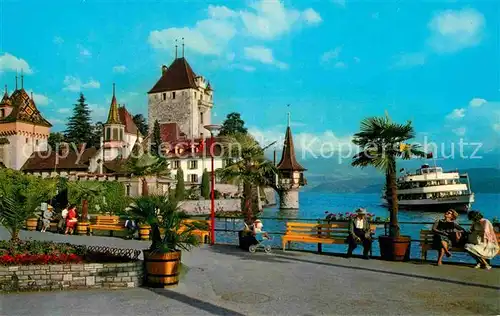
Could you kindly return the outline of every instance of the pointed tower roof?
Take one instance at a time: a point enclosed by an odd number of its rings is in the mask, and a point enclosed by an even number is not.
[[[5,106],[10,106],[12,104],[11,101],[11,100],[8,94],[7,85],[5,85],[5,91],[2,100],[0,102],[0,106],[7,105]]]
[[[153,93],[193,88],[197,88],[195,81],[196,75],[187,61],[184,57],[176,58],[168,68],[163,73],[160,79],[156,83],[153,87],[148,93]]]
[[[113,94],[111,103],[109,111],[108,118],[106,124],[121,124],[121,122],[119,116],[118,106],[117,101],[115,95],[115,85],[113,82]]]
[[[290,117],[288,120],[288,125],[286,131],[285,138],[282,155],[281,159],[277,166],[278,170],[289,171],[303,171],[308,170],[300,165],[296,159],[293,141],[292,134],[290,126]]]
[[[16,89],[12,94],[9,99],[10,105],[13,109],[7,117],[0,119],[0,123],[9,122],[15,122],[17,121],[31,123],[36,125],[50,127],[52,126],[41,114],[39,110],[38,110],[34,101],[23,88],[19,89]],[[2,100],[2,105],[4,105],[3,103],[6,99],[7,93]]]

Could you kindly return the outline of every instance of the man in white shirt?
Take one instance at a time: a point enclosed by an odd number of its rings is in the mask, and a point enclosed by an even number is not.
[[[362,208],[360,208],[355,211],[357,215],[349,220],[349,232],[348,241],[349,245],[347,255],[348,258],[352,256],[352,251],[356,248],[358,243],[363,243],[363,259],[369,259],[369,253],[371,249],[372,243],[371,232],[366,210]]]

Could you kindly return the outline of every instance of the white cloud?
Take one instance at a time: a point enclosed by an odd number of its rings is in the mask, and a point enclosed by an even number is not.
[[[497,123],[493,124],[493,130],[499,132],[500,132],[500,123]]]
[[[483,105],[488,102],[484,99],[480,98],[474,98],[469,102],[469,106],[474,107],[479,107]]]
[[[379,19],[380,15],[380,13],[378,12],[374,12],[376,13],[372,13],[371,17],[374,19]]]
[[[465,111],[467,111],[463,108],[458,108],[460,109],[455,109],[449,114],[447,116],[448,119],[457,120],[462,119],[465,115]]]
[[[117,65],[119,66],[114,66],[113,68],[113,72],[116,73],[125,73],[127,71],[127,67],[124,65]]]
[[[91,111],[91,116],[93,121],[96,122],[100,121],[103,122],[106,120],[108,113],[109,108],[107,106],[103,106],[98,104],[88,104],[89,108]]]
[[[53,101],[45,95],[41,94],[33,93],[33,98],[37,106],[38,105],[43,106],[47,105]],[[31,94],[31,91],[30,92]]]
[[[57,110],[57,112],[62,114],[66,114],[70,113],[72,109],[70,108],[61,108]]]
[[[345,7],[346,5],[346,0],[331,0],[331,2],[341,7]]]
[[[60,45],[64,43],[64,39],[58,36],[55,36],[53,39],[53,43],[57,45]]]
[[[486,23],[483,14],[476,10],[471,8],[459,10],[447,10],[437,13],[431,20],[428,25],[432,33],[429,42],[430,46],[438,53],[452,53],[468,47],[472,47],[477,45],[481,42]]]
[[[222,19],[236,17],[239,15],[238,12],[234,11],[230,9],[225,6],[219,6],[209,5],[207,11],[208,9],[208,15],[212,18],[218,19]]]
[[[353,57],[353,59],[356,63],[360,63],[361,59],[357,57]]]
[[[302,12],[303,19],[309,24],[318,24],[322,22],[322,19],[318,12],[311,8],[308,8]]]
[[[261,63],[274,65],[281,69],[288,69],[288,64],[278,61],[274,58],[272,50],[263,46],[253,46],[251,47],[244,47],[244,57],[249,60],[253,60],[261,62]]]
[[[64,83],[65,87],[62,89],[66,91],[78,92],[82,91],[84,89],[93,89],[100,88],[100,83],[97,81],[91,78],[88,82],[84,83],[80,80],[80,78],[72,76],[65,76]]]
[[[336,60],[339,58],[342,48],[343,47],[339,46],[334,49],[323,53],[321,57],[321,62],[323,63],[327,63],[331,61],[332,60]]]
[[[257,69],[255,67],[247,65],[241,64],[235,64],[231,65],[231,68],[239,69],[248,72],[253,72]]]
[[[321,133],[298,132],[293,135],[297,159],[303,159],[311,155],[330,155],[335,152],[339,153],[348,151],[352,153],[357,149],[352,143],[352,136],[345,136],[339,137],[331,130],[326,130]],[[264,130],[254,127],[249,127],[249,133],[258,141],[261,146],[265,146],[275,141],[276,141],[276,147],[279,151],[284,141],[285,131],[284,129],[276,129],[278,128]]]
[[[347,66],[344,62],[340,61],[339,61],[335,63],[334,67],[337,68],[341,69],[342,68],[347,68]]]
[[[31,74],[34,72],[33,71],[29,65],[24,59],[20,58],[8,53],[4,53],[3,55],[0,55],[0,72],[7,71],[19,71],[20,73],[21,69],[25,74]]]
[[[466,132],[466,128],[464,127],[459,127],[452,130],[452,132],[458,136],[464,136]]]
[[[90,58],[92,55],[92,53],[86,48],[79,44],[78,43],[77,47],[79,51],[80,56],[84,57],[85,58]]]
[[[416,53],[404,53],[394,58],[394,61],[392,65],[392,68],[409,68],[417,66],[421,66],[425,64],[427,56],[423,53],[422,52],[418,52]]]

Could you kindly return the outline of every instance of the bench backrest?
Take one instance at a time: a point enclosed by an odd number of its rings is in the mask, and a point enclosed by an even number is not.
[[[295,222],[290,222],[286,223],[287,228],[285,235],[305,235],[309,236],[322,237],[336,238],[343,239],[348,237],[349,222],[334,222],[327,224],[301,223]],[[376,225],[371,224],[370,229],[374,234],[376,230]]]
[[[183,221],[182,219],[182,224],[186,224],[201,223],[206,224],[208,230],[210,227],[210,220],[205,220],[189,219],[184,219]]]
[[[434,232],[433,234],[432,230],[421,230],[420,232],[420,236],[421,244],[432,244],[433,242],[433,238]],[[495,232],[497,240],[498,241],[500,242],[500,232]]]
[[[95,224],[98,225],[118,225],[120,224],[120,220],[119,216],[105,215],[97,215],[95,219]]]

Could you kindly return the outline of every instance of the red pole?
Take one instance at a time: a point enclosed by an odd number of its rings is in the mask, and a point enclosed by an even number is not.
[[[215,185],[214,166],[214,158],[213,147],[214,141],[213,132],[211,132],[211,145],[210,149],[211,157],[211,206],[211,245],[215,245],[215,200],[214,189]]]

